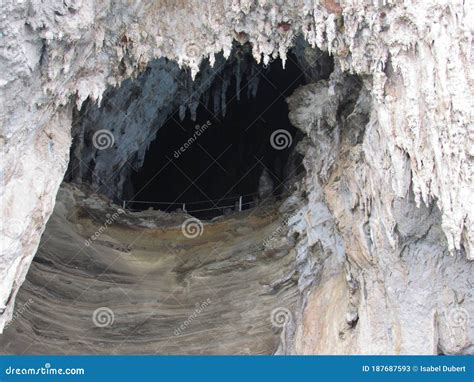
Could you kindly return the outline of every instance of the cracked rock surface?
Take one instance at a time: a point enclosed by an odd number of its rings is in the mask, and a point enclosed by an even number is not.
[[[207,222],[193,231],[190,226],[186,236],[182,230],[182,223],[191,216],[180,213],[167,214],[159,211],[129,212],[74,187],[64,186],[60,191],[54,212],[47,226],[41,245],[18,297],[18,314],[0,338],[0,353],[49,354],[272,354],[278,347],[281,326],[275,315],[280,311],[293,311],[298,296],[293,268],[295,252],[282,231],[283,241],[269,240],[281,224],[281,216],[277,209],[270,207],[260,208]]]
[[[138,76],[153,59],[173,60],[199,82],[200,62],[208,58],[210,67],[231,56],[233,44],[248,44],[255,61],[267,63],[279,56],[284,63],[288,49],[298,43],[295,35],[307,42],[306,57],[323,50],[334,57],[334,69],[329,79],[317,80],[297,90],[288,100],[291,122],[306,135],[296,148],[304,155],[305,177],[282,208],[297,208],[300,218],[288,220],[289,236],[295,252],[291,267],[295,273],[297,294],[290,323],[281,331],[277,353],[473,353],[473,216],[473,153],[474,142],[472,96],[472,10],[467,2],[429,0],[406,6],[402,2],[316,1],[156,1],[118,2],[93,0],[52,2],[10,0],[2,6],[0,56],[1,143],[4,154],[1,159],[2,181],[0,188],[2,214],[0,266],[0,330],[12,319],[16,298],[23,283],[56,200],[56,195],[68,165],[72,136],[81,136],[72,125],[73,115],[84,102],[106,102],[106,89]],[[150,143],[156,131],[143,135],[130,128],[122,159],[127,161],[137,145]],[[156,99],[159,105],[178,87],[178,78],[169,78],[166,91]],[[195,108],[182,94],[176,102],[186,111]],[[136,118],[142,119],[151,108],[144,108]],[[51,350],[62,340],[55,338],[50,342]],[[31,275],[45,265],[33,264]],[[0,340],[12,346],[8,334]],[[271,345],[255,351],[271,352]]]

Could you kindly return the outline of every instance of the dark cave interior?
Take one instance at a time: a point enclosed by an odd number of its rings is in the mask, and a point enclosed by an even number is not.
[[[305,78],[294,56],[290,56],[284,70],[279,59],[266,66],[259,65],[259,87],[255,98],[246,97],[248,81],[241,83],[241,99],[237,101],[235,78],[229,86],[226,116],[212,114],[209,106],[201,102],[198,108],[196,121],[191,120],[189,111],[181,122],[177,110],[160,129],[146,154],[143,167],[132,175],[130,190],[124,190],[126,195],[132,196],[129,208],[140,210],[152,208],[170,212],[184,207],[186,211],[201,218],[210,218],[222,214],[227,210],[236,208],[242,195],[242,210],[250,208],[264,199],[258,192],[263,171],[270,177],[273,190],[266,198],[277,198],[288,192],[286,182],[304,169],[299,165],[287,166],[289,160],[295,162],[302,161],[293,150],[299,138],[298,132],[290,123],[285,98],[305,82]]]
[[[220,56],[217,69],[213,69],[208,62],[201,63],[201,70],[193,82],[189,72],[164,59],[155,60],[137,79],[128,79],[118,88],[111,88],[105,94],[101,106],[88,99],[74,115],[73,144],[71,148],[71,158],[65,181],[90,186],[93,191],[133,210],[146,210],[150,208],[167,212],[183,209],[197,217],[206,219],[225,214],[232,210],[248,209],[283,198],[292,193],[295,180],[304,174],[303,157],[295,148],[305,134],[291,125],[286,98],[302,85],[329,78],[334,66],[332,57],[301,42],[288,53],[285,70],[279,58],[266,65],[255,63],[249,46],[236,46],[229,59]],[[104,131],[111,137],[109,146],[100,148],[94,140],[95,134]],[[128,126],[125,122],[148,114],[156,113],[152,120],[148,119],[137,130],[137,123]],[[130,150],[131,146],[137,150],[128,157],[121,158],[121,150]],[[170,98],[166,99],[166,86],[178,87],[170,92]],[[147,94],[156,94],[156,106]],[[191,105],[195,106],[194,119],[190,110]],[[153,132],[146,138],[146,128]],[[147,145],[146,151],[142,150],[143,144]]]

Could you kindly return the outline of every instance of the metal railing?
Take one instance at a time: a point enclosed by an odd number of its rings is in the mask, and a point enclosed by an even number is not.
[[[172,206],[176,206],[181,208],[183,212],[200,212],[216,210],[222,210],[228,208],[233,208],[237,206],[238,210],[242,212],[242,207],[256,203],[253,201],[244,203],[242,198],[259,195],[258,192],[238,196],[238,198],[234,197],[230,197],[217,199],[208,199],[200,201],[180,202],[172,202],[164,201],[166,202],[154,201],[132,200],[122,200],[122,208],[127,210],[127,205],[136,204],[145,204],[171,206],[167,208],[167,210]],[[216,206],[208,208],[189,209],[185,206],[190,206],[198,204],[202,204],[226,201],[229,200],[234,200],[234,203],[230,205],[220,206]]]

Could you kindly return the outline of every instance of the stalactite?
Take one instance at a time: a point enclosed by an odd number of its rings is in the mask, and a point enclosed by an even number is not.
[[[236,86],[236,97],[237,101],[240,101],[240,90],[242,78],[241,65],[241,61],[239,57],[237,57],[236,62],[235,70]]]
[[[225,117],[227,109],[226,97],[227,91],[228,85],[229,87],[230,80],[229,76],[225,76],[222,82],[221,95],[221,106],[222,116]]]
[[[213,109],[214,115],[218,115],[220,112],[220,99],[221,95],[219,90],[218,90],[217,86],[214,86],[212,90],[213,100]]]
[[[448,5],[432,0],[413,2],[409,6],[397,1],[314,1],[294,2],[250,1],[214,2],[210,13],[208,1],[155,3],[147,2],[131,7],[129,2],[115,2],[113,7],[104,7],[99,0],[80,2],[5,2],[0,29],[10,48],[0,52],[2,69],[0,78],[5,178],[1,194],[4,199],[2,237],[6,249],[0,260],[0,331],[12,319],[15,297],[23,282],[50,214],[71,152],[71,164],[81,164],[80,177],[86,183],[109,178],[115,191],[123,186],[129,160],[139,166],[143,149],[168,117],[177,112],[184,119],[193,90],[198,100],[214,81],[211,95],[215,113],[221,113],[224,85],[214,78],[218,75],[226,81],[225,58],[231,65],[234,37],[245,43],[258,63],[285,56],[294,35],[302,34],[309,45],[334,56],[334,71],[329,78],[298,90],[291,106],[294,122],[306,136],[298,145],[308,175],[299,185],[302,218],[295,225],[297,258],[294,268],[301,294],[295,321],[295,338],[284,338],[288,348],[299,341],[299,351],[344,352],[356,348],[362,353],[412,352],[428,353],[439,347],[445,354],[473,352],[473,332],[470,326],[451,328],[445,317],[454,310],[474,314],[472,302],[462,278],[472,276],[474,209],[472,195],[473,159],[471,67],[469,63],[472,43],[469,2],[452,0]],[[94,149],[90,141],[97,130],[110,131],[115,141],[111,150]],[[360,103],[370,107],[370,114],[352,109],[350,72],[362,87]],[[103,120],[92,103],[109,98],[108,87],[119,94]],[[343,317],[360,306],[357,331],[349,331]],[[91,110],[81,127],[70,117],[75,106]],[[248,97],[256,97],[259,77],[249,79]],[[71,151],[71,137],[80,136],[79,128],[86,128],[83,141]],[[135,103],[134,84],[151,98]],[[242,78],[257,72],[253,63],[251,69],[240,70]],[[326,298],[337,301],[337,310],[323,304]],[[344,340],[336,336],[340,327],[346,328]],[[312,346],[305,342],[310,332],[316,339]],[[145,81],[147,72],[158,81]],[[209,56],[211,65],[200,65]],[[387,326],[398,329],[387,335]],[[178,9],[181,22],[175,22]]]

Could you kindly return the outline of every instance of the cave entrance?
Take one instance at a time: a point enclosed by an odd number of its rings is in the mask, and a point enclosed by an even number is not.
[[[301,161],[294,150],[299,137],[288,119],[288,109],[285,99],[298,87],[305,83],[305,77],[294,56],[290,56],[284,70],[279,59],[267,65],[258,65],[256,72],[237,85],[235,77],[229,84],[227,90],[228,97],[224,105],[220,105],[220,113],[211,112],[213,97],[213,85],[222,89],[221,78],[217,77],[210,89],[210,102],[200,101],[194,120],[188,112],[182,120],[178,111],[171,115],[157,133],[156,138],[150,145],[141,168],[130,175],[131,179],[124,191],[124,198],[128,208],[139,210],[151,208],[169,212],[182,209],[199,218],[211,218],[233,210],[248,209],[264,203],[268,203],[288,194],[288,181],[302,171]],[[255,81],[260,81],[253,97],[249,88],[255,85]]]

